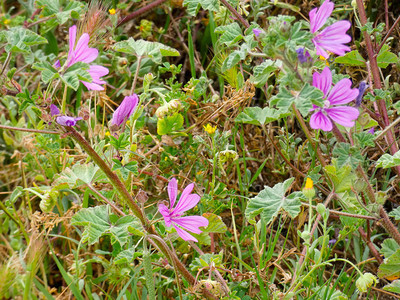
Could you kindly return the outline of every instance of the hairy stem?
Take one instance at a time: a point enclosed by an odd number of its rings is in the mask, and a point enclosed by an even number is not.
[[[118,27],[141,15],[151,10],[165,2],[167,0],[157,0],[137,10],[125,17],[120,20],[119,21],[117,25],[117,27]]]

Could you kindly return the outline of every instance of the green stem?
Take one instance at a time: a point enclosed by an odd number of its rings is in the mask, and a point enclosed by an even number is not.
[[[2,76],[9,64],[11,59],[12,53],[13,52],[8,52],[6,59],[6,60],[1,71],[0,76]]]
[[[137,63],[137,67],[135,72],[134,79],[130,93],[132,95],[134,92],[136,85],[138,77],[139,72],[140,70],[141,62],[143,58],[142,56],[138,56]]]

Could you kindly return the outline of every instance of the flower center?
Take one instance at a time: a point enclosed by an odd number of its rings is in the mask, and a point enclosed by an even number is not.
[[[323,109],[324,108],[325,109],[330,107],[331,105],[330,106],[330,101],[329,100],[325,100],[324,103]]]

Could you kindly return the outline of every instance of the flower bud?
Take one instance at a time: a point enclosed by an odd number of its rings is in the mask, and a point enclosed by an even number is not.
[[[126,96],[120,105],[114,112],[111,123],[113,124],[111,125],[117,125],[119,126],[130,117],[133,113],[138,104],[139,100],[138,96],[135,94],[131,95],[133,96]]]
[[[304,195],[308,198],[313,198],[315,195],[315,189],[313,187],[313,182],[311,178],[307,177],[305,186],[302,191]]]
[[[370,287],[378,282],[378,280],[373,274],[369,273],[364,273],[357,279],[356,284],[357,288],[361,293],[366,292],[367,292]]]

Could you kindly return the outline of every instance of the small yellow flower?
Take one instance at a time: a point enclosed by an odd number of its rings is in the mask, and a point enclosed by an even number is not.
[[[305,188],[308,189],[314,188],[313,187],[313,183],[312,179],[308,177],[306,180]]]
[[[308,177],[306,180],[306,182],[305,186],[302,191],[304,195],[308,198],[313,198],[315,195],[315,191],[313,187],[313,183],[312,179]]]
[[[105,135],[108,136],[110,136],[111,135],[109,131],[106,131]]]
[[[324,56],[320,55],[320,60],[322,60],[326,62],[326,66],[329,66],[329,62],[328,61]]]
[[[4,22],[5,25],[7,25],[12,21],[9,19],[5,19]]]
[[[217,126],[213,127],[214,126],[210,126],[212,125],[208,123],[207,125],[203,126],[205,131],[210,135],[214,134],[217,128]]]
[[[117,11],[113,8],[109,10],[109,13],[112,15],[114,15],[116,12]]]

